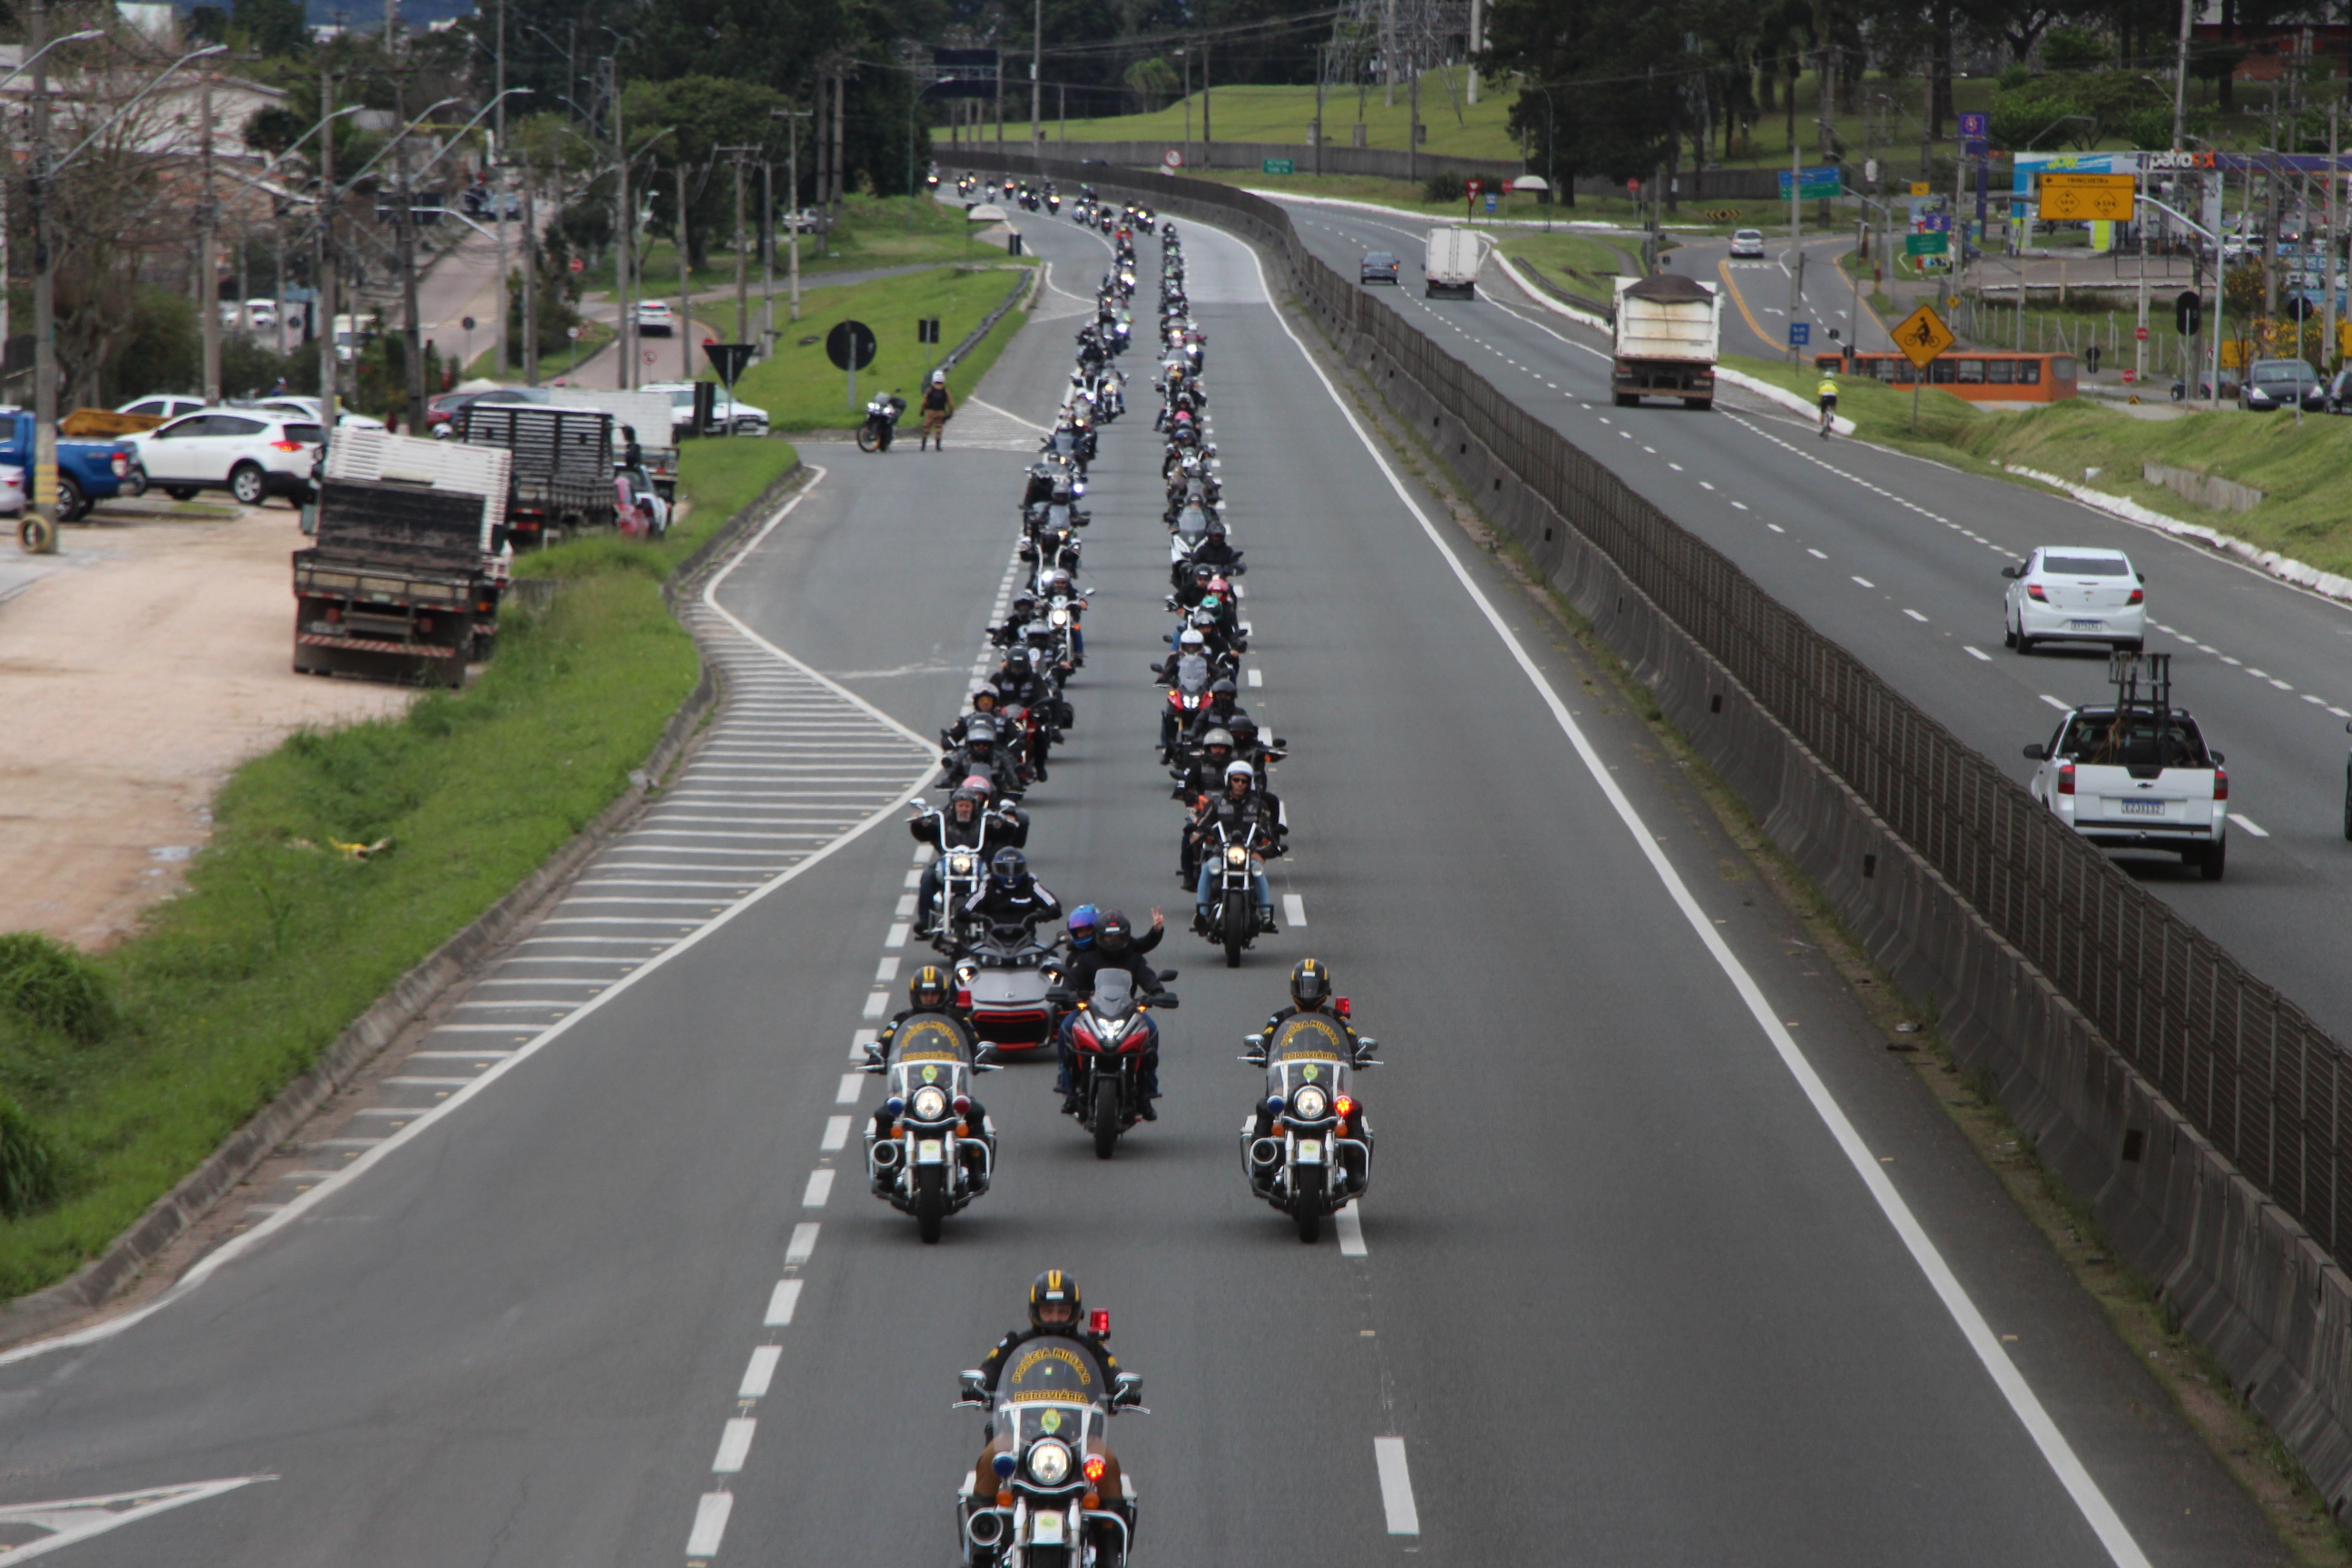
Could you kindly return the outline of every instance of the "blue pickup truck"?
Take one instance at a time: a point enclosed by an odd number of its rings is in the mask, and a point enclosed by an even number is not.
[[[58,516],[68,522],[87,515],[93,502],[124,493],[138,494],[144,489],[143,480],[136,479],[131,446],[120,438],[59,438],[56,444],[58,470]],[[0,465],[22,467],[26,473],[26,492],[30,494],[35,418],[29,410],[0,407]]]

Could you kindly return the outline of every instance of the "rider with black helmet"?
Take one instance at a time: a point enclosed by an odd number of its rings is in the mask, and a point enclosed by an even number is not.
[[[1087,949],[1075,954],[1062,982],[1063,988],[1080,998],[1092,994],[1098,975],[1105,971],[1124,971],[1130,976],[1133,994],[1143,1000],[1160,994],[1165,988],[1147,956],[1165,935],[1164,915],[1155,907],[1149,932],[1138,937],[1129,918],[1116,910],[1103,911]],[[1076,1063],[1069,1034],[1072,1015],[1065,1019],[1055,1037],[1061,1070],[1055,1089],[1065,1097],[1065,1111],[1076,1111],[1074,1072]],[[1157,1049],[1148,1050],[1141,1063],[1142,1115],[1147,1121],[1157,1118],[1151,1102],[1159,1097]]]
[[[936,1015],[950,1022],[961,1037],[967,1060],[981,1060],[983,1047],[973,1034],[967,1011],[957,1005],[957,993],[949,973],[937,964],[925,964],[910,978],[908,988],[908,1005],[898,1011],[878,1034],[877,1042],[866,1047],[867,1061],[877,1064],[887,1061],[891,1045],[900,1026],[917,1015]],[[889,1138],[894,1118],[887,1112],[887,1102],[874,1112],[873,1122],[877,1140]],[[972,1098],[966,1122],[971,1127],[987,1127],[985,1108]]]
[[[1291,1005],[1273,1013],[1262,1029],[1249,1037],[1248,1058],[1263,1063],[1268,1045],[1284,1022],[1303,1013],[1321,1014],[1332,1019],[1348,1040],[1354,1058],[1350,1066],[1361,1066],[1366,1049],[1352,1027],[1351,1018],[1343,1003],[1333,996],[1329,967],[1318,959],[1307,958],[1295,964],[1289,980]]]
[[[1028,872],[1025,856],[1019,850],[1009,847],[999,850],[992,860],[989,879],[966,900],[963,912],[984,919],[992,925],[1024,925],[1034,931],[1036,925],[1058,917],[1062,910],[1057,899]]]
[[[1103,1337],[1091,1331],[1085,1319],[1077,1281],[1065,1270],[1049,1269],[1037,1276],[1028,1295],[1029,1327],[1007,1332],[980,1367],[982,1387],[992,1392],[1010,1355],[1026,1342],[1046,1337],[1076,1341],[1094,1362],[1103,1387],[1108,1392],[1119,1369]]]

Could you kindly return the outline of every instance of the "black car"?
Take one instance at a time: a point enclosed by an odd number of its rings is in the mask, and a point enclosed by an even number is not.
[[[2328,387],[2307,363],[2299,359],[2255,360],[2239,391],[2240,406],[2248,411],[2270,411],[2300,405],[2305,412],[2326,412],[2329,402]]]
[[[2326,411],[2331,414],[2352,414],[2352,370],[2341,371],[2326,384]]]
[[[1393,285],[1400,285],[1400,264],[1397,257],[1391,253],[1375,251],[1363,254],[1360,265],[1360,283],[1368,285],[1376,282],[1384,282]]]

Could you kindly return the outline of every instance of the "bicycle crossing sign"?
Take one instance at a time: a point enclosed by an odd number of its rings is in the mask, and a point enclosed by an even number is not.
[[[1895,328],[1892,335],[1897,346],[1916,367],[1923,369],[1957,342],[1956,335],[1929,305],[1923,304]]]

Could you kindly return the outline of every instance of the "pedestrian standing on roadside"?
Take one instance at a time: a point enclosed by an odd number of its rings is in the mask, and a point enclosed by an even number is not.
[[[922,396],[922,431],[919,442],[919,450],[926,449],[935,441],[939,451],[944,451],[944,426],[954,411],[955,403],[947,383],[944,370],[934,370]]]

